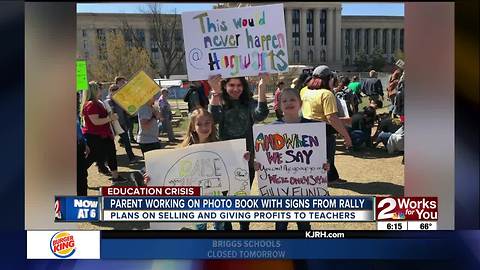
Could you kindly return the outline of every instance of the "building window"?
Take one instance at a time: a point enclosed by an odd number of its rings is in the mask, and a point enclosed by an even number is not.
[[[322,9],[320,13],[320,45],[325,45],[327,44],[326,21],[327,13],[326,9]]]
[[[176,29],[175,32],[175,43],[176,49],[180,51],[183,50],[183,37],[182,30],[180,29]]]
[[[396,29],[391,29],[392,33],[391,44],[391,54],[394,54],[395,53],[397,48],[396,47],[396,31],[397,33]]]
[[[296,9],[292,10],[292,23],[293,27],[292,36],[294,43],[295,46],[300,46],[300,11],[299,9]]]
[[[404,49],[404,29],[401,29],[400,32],[400,49],[403,53]]]
[[[103,60],[106,59],[106,39],[105,30],[103,29],[97,29],[96,32],[97,36],[98,50],[98,55],[99,59]]]
[[[346,29],[345,32],[345,49],[346,55],[351,55],[351,36],[352,32],[351,29]]]
[[[314,24],[313,26],[314,20],[314,11],[313,9],[309,9],[307,12],[307,17],[306,21],[307,25],[307,33],[308,45],[310,46],[314,46]]]
[[[308,53],[308,63],[311,64],[314,62],[313,57],[313,52],[311,49]]]
[[[87,37],[87,33],[85,29],[82,29],[82,35],[83,37]]]
[[[371,52],[369,50],[370,45],[369,43],[370,39],[369,38],[371,31],[371,29],[365,29],[364,40],[364,50],[366,54],[370,54]]]
[[[98,29],[96,30],[97,34],[97,39],[101,40],[105,40],[106,36],[105,35],[105,30],[103,29]]]
[[[383,29],[382,32],[383,30],[382,41],[382,51],[384,54],[387,53],[387,45],[388,39],[387,32],[388,34],[388,29]]]
[[[87,40],[83,40],[83,46],[84,50],[87,50],[88,47]]]
[[[320,55],[320,61],[323,63],[327,62],[326,61],[326,54],[325,50],[321,50]]]
[[[298,50],[295,50],[294,53],[294,63],[298,64],[300,61],[300,54]]]
[[[145,48],[145,31],[142,29],[139,29],[135,30],[135,35],[138,40],[136,41],[139,42],[141,47],[144,48]]]
[[[345,61],[345,65],[348,66],[350,65],[350,61],[349,58],[346,58]]]
[[[153,59],[159,59],[159,50],[157,42],[155,39],[151,39],[150,41],[151,47],[151,54]]]
[[[360,49],[360,29],[355,29],[354,42],[354,51],[358,53]]]

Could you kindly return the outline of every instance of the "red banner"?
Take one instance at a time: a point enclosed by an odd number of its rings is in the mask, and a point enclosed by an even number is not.
[[[120,186],[113,187],[101,187],[101,194],[104,196],[200,196],[200,187],[178,186],[156,186],[142,187]]]

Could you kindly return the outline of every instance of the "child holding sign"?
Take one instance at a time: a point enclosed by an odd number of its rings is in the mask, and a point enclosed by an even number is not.
[[[218,141],[216,135],[217,133],[214,120],[212,114],[202,107],[198,107],[192,111],[188,128],[183,141],[180,145],[179,148],[187,147],[191,145],[196,144],[206,143]],[[197,223],[196,226],[198,230],[206,230],[206,223]],[[223,228],[223,223],[219,222],[215,222],[215,229]],[[151,178],[147,175],[144,175],[144,181],[149,182]],[[245,152],[244,157],[247,161],[249,156],[249,155]]]
[[[261,75],[258,85],[258,102],[254,100],[247,81],[244,77],[230,78],[223,80],[220,75],[212,77],[208,79],[212,91],[209,108],[213,116],[215,123],[219,123],[219,140],[226,140],[246,138],[246,150],[251,153],[249,163],[250,185],[252,184],[254,177],[254,162],[253,123],[261,121],[267,118],[269,112],[265,96],[266,81],[269,75]],[[241,230],[249,230],[249,222],[240,222],[240,226]],[[224,230],[231,230],[231,222],[226,222]]]
[[[283,113],[283,118],[275,121],[271,124],[282,124],[301,123],[305,123],[316,122],[299,116],[299,112],[301,111],[302,102],[298,91],[292,88],[289,88],[282,90],[279,100],[280,101],[279,105],[281,110]],[[297,222],[298,230],[311,230],[310,222]],[[275,222],[275,230],[287,230],[288,222]],[[324,162],[323,167],[325,171],[329,171],[329,164]],[[260,164],[256,164],[257,168],[262,166]]]

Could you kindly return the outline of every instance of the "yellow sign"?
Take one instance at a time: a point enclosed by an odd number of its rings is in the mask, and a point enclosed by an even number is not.
[[[131,115],[134,115],[139,109],[142,106],[149,100],[158,93],[160,89],[159,85],[148,76],[144,71],[140,71],[125,85],[112,96],[112,99]]]

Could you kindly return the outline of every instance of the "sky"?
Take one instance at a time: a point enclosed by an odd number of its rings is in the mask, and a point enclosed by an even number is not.
[[[399,16],[404,16],[404,3],[343,3],[342,6],[342,15],[366,15]],[[103,3],[99,4],[77,4],[77,12],[82,13],[86,12],[101,13],[142,13],[142,10],[147,10],[147,5],[139,3],[117,3],[113,4],[109,3]],[[184,3],[174,3],[170,4],[166,3],[162,3],[162,10],[173,13],[174,9],[179,13],[187,11],[195,11],[212,9],[214,3],[190,3],[192,4]]]

